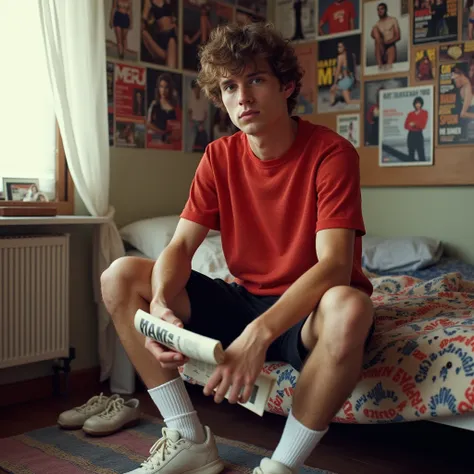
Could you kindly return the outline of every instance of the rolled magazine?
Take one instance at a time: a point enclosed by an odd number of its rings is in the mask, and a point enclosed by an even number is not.
[[[224,362],[225,354],[220,341],[201,335],[169,323],[142,310],[137,310],[134,319],[134,325],[137,331],[155,340],[165,347],[181,353],[191,359],[183,366],[182,373],[193,381],[203,385],[207,384],[216,366]],[[262,417],[276,380],[268,375],[261,373],[256,380],[248,402],[239,404]],[[230,388],[225,397],[229,399]]]

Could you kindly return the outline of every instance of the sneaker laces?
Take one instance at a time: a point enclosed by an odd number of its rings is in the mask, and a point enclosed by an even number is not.
[[[103,401],[107,399],[107,397],[103,395],[103,392],[101,392],[100,395],[91,397],[86,403],[76,408],[77,411],[81,413],[86,413],[92,411],[97,405],[102,403]]]
[[[122,398],[117,398],[115,399],[110,401],[107,405],[104,411],[102,412],[98,415],[102,418],[109,419],[121,411],[125,403],[124,399]]]
[[[179,439],[177,442],[173,442],[168,436],[167,429],[163,427],[162,432],[162,437],[156,441],[149,451],[151,455],[140,465],[143,467],[150,470],[158,468],[166,459],[168,455],[177,450],[177,445],[183,442],[183,439]]]

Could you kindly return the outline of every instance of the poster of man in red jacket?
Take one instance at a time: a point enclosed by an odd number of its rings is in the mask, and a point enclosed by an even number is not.
[[[380,96],[380,113],[379,166],[420,166],[433,164],[433,85],[428,85],[421,87],[414,87],[381,91]]]

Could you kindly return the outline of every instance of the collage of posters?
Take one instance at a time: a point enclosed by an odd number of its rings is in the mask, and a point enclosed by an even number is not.
[[[433,165],[433,135],[434,97],[432,84],[418,87],[410,87],[386,90],[380,91],[380,100],[379,155],[379,166],[395,166],[401,163],[405,165]]]
[[[212,29],[219,25],[234,21],[245,24],[256,21],[264,21],[267,17],[267,0],[104,0],[107,92],[108,108],[109,146],[170,150],[202,153],[209,142],[219,137],[234,134],[237,130],[226,112],[215,108],[205,97],[196,82],[199,47],[209,39]],[[311,89],[304,92],[307,98],[311,102]],[[302,113],[310,109],[303,108]]]

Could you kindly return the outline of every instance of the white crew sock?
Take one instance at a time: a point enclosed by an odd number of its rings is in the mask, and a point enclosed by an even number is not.
[[[279,462],[290,468],[293,472],[297,472],[302,466],[313,450],[328,430],[320,431],[315,431],[308,428],[302,424],[295,418],[290,410],[281,439],[276,449],[273,454],[271,459]]]
[[[183,380],[179,377],[160,386],[147,390],[161,414],[168,428],[178,431],[182,437],[199,444],[205,442],[205,432],[191,401]]]

